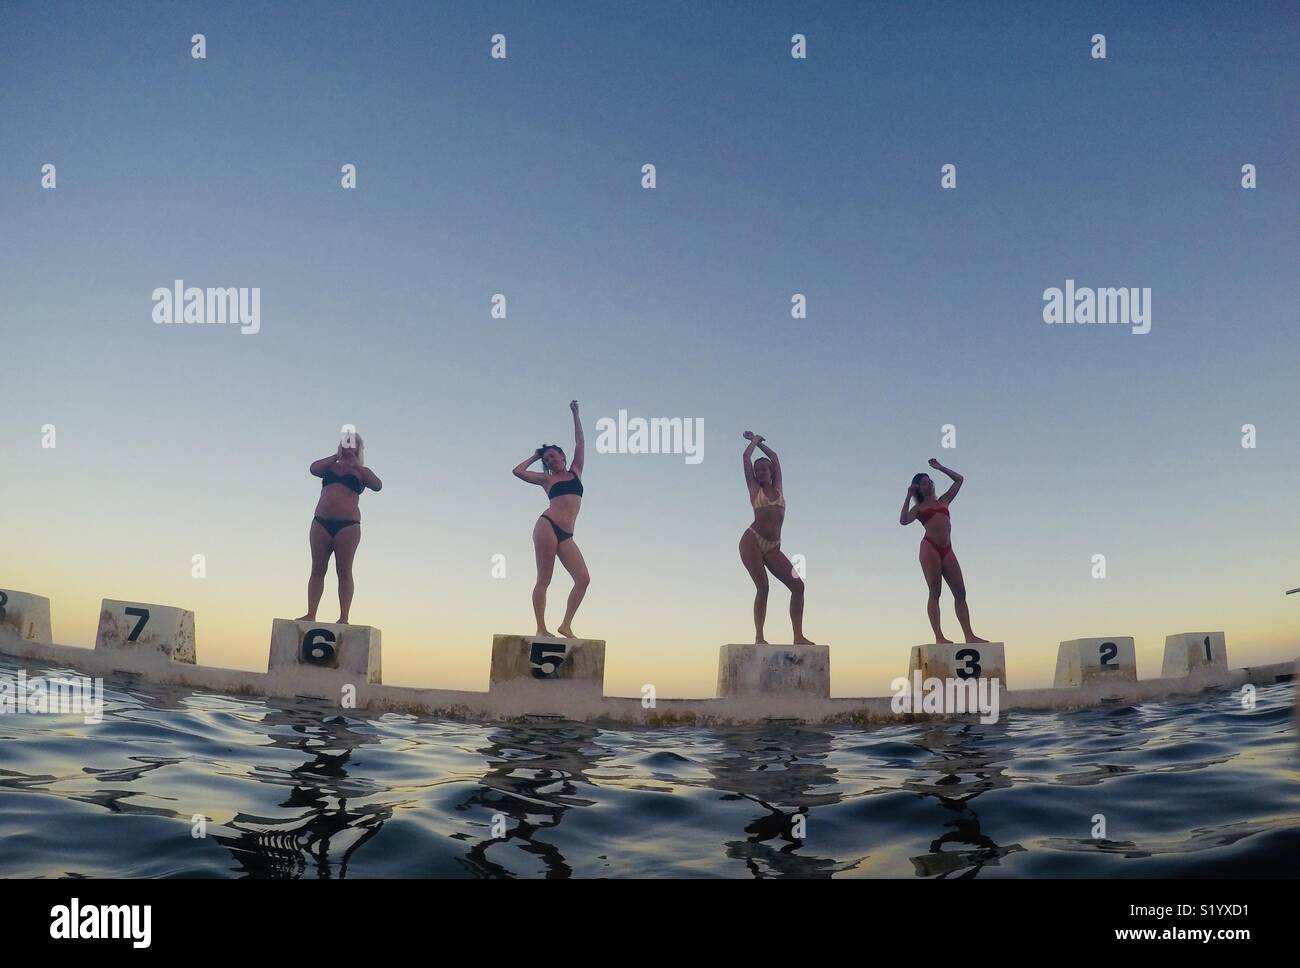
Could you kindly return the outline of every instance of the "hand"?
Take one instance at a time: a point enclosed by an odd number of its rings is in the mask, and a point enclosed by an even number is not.
[[[742,435],[744,439],[751,440],[753,439],[754,435],[752,432],[747,430]]]
[[[928,462],[929,466],[934,469],[941,469],[941,465],[937,459],[931,458]]]
[[[579,407],[577,399],[570,402],[570,408],[572,412],[576,415],[578,414]]]

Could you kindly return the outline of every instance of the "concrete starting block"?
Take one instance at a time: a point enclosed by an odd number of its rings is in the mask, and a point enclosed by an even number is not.
[[[1113,681],[1137,681],[1134,637],[1107,637],[1069,640],[1060,643],[1054,681],[1054,688],[1065,688],[1081,686],[1100,680]]]
[[[8,589],[0,589],[0,624],[6,624],[16,628],[21,638],[28,641],[45,642],[52,642],[49,598]]]
[[[196,647],[194,615],[192,611],[174,607],[104,599],[102,603],[95,643],[95,650],[127,649],[138,650],[155,650],[178,662],[192,664],[196,663]]]
[[[717,691],[718,698],[764,694],[805,694],[829,699],[830,689],[829,645],[727,644],[720,648]]]
[[[605,642],[600,640],[512,635],[494,635],[493,642],[489,689],[508,682],[566,680],[603,692]]]
[[[369,684],[381,684],[381,630],[367,626],[332,624],[274,618],[268,663],[268,673],[282,672],[288,669],[305,667],[333,670],[349,674]]]
[[[1166,637],[1161,674],[1163,678],[1188,676],[1194,672],[1203,671],[1228,674],[1225,633],[1219,632],[1178,633]]]
[[[1007,689],[1004,643],[977,643],[927,644],[911,648],[908,677],[910,682],[919,669],[922,679],[999,679],[1001,689]]]

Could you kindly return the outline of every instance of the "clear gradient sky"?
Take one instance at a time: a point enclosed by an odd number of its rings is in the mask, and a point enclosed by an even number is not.
[[[304,611],[308,527],[320,486],[306,467],[333,449],[341,424],[357,425],[384,492],[365,495],[353,621],[382,627],[387,682],[485,689],[492,633],[531,630],[532,527],[545,498],[509,471],[544,440],[571,445],[569,399],[581,400],[590,447],[577,538],[594,576],[576,631],[607,640],[607,693],[712,694],[719,645],[750,638],[752,587],[736,549],[750,516],[740,462],[745,428],[764,434],[784,460],[788,509],[782,547],[807,556],[807,633],[831,645],[834,695],[882,694],[929,632],[917,552],[922,529],[896,523],[908,479],[935,455],[968,477],[952,517],[977,632],[1007,643],[1010,686],[1049,685],[1059,640],[1090,635],[1135,635],[1140,676],[1156,676],[1166,633],[1223,628],[1234,667],[1295,657],[1300,598],[1281,594],[1300,582],[1297,427],[1300,20],[1292,3],[377,3],[2,5],[0,17],[0,584],[51,596],[56,641],[90,645],[103,596],[193,608],[201,663],[264,669],[272,619]],[[150,292],[178,278],[190,285],[261,287],[261,332],[154,324]],[[1045,325],[1042,292],[1065,283],[1152,288],[1152,331]],[[618,413],[704,419],[704,457],[595,454],[595,421]],[[773,583],[767,638],[788,641],[787,593]],[[551,613],[557,625],[569,582],[557,571]],[[358,189],[339,188],[342,164],[358,165]],[[807,294],[808,319],[790,319],[792,293]],[[489,318],[492,294],[507,295],[508,319]],[[191,34],[207,35],[207,60],[190,58]],[[794,32],[808,35],[808,59],[790,58]],[[495,32],[507,35],[508,59],[488,57]],[[1259,188],[1240,188],[1242,164],[1257,165]],[[957,190],[938,187],[945,163],[958,166]],[[641,189],[642,164],[657,165],[658,188]],[[1096,32],[1107,35],[1107,60],[1088,56]],[[58,188],[39,187],[43,164],[57,165]],[[957,449],[939,449],[945,423],[957,425]],[[1240,446],[1243,423],[1258,426],[1257,449]],[[191,578],[191,555],[207,556],[208,578]],[[1107,555],[1108,578],[1091,578],[1093,554]],[[56,425],[57,449],[41,449],[42,425]],[[507,556],[507,579],[490,577],[496,553]],[[332,618],[332,571],[320,616]],[[945,625],[959,631],[945,590]]]

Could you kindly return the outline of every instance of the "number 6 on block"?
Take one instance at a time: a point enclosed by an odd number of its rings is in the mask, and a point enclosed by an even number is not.
[[[336,672],[350,681],[377,684],[382,684],[382,635],[379,629],[367,626],[348,625],[281,619],[274,619],[267,672],[293,677],[306,668]]]
[[[174,661],[192,664],[196,663],[195,625],[193,611],[175,607],[105,599],[102,603],[95,645],[96,650],[127,650],[161,653]]]

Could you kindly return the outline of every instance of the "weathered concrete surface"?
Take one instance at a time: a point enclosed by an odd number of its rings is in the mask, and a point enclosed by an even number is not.
[[[1181,676],[1206,668],[1224,672],[1228,670],[1225,632],[1193,632],[1173,634],[1166,637],[1161,676],[1168,677]]]
[[[1135,642],[1134,637],[1120,637],[1071,639],[1060,643],[1054,681],[1055,688],[1066,688],[1082,685],[1099,678],[1108,681],[1137,681]]]
[[[0,621],[17,629],[20,636],[30,641],[51,642],[52,637],[49,599],[45,597],[10,589],[0,589],[0,610],[3,614]]]
[[[603,692],[605,641],[596,640],[504,634],[493,637],[489,684],[489,692],[496,692],[503,684],[521,682],[546,687],[562,681],[579,688],[599,694]]]
[[[268,674],[282,670],[292,675],[294,670],[303,668],[336,674],[340,683],[355,683],[359,681],[375,684],[382,683],[382,631],[368,626],[334,624],[274,618],[268,662]]]
[[[998,679],[1004,696],[1007,686],[1004,643],[989,642],[985,643],[968,643],[928,644],[912,647],[909,658],[908,679],[912,679],[916,670],[920,670],[922,679],[932,678],[943,679]]]
[[[717,688],[717,697],[722,698],[775,694],[802,694],[822,698],[830,698],[830,662],[828,645],[727,644],[720,648]]]
[[[103,599],[95,644],[97,650],[123,650],[160,653],[176,662],[192,664],[196,662],[195,622],[193,611],[176,607]]]
[[[652,726],[745,724],[777,719],[822,724],[909,721],[942,718],[893,713],[890,697],[824,699],[806,695],[769,695],[715,699],[658,699],[653,707],[646,707],[640,698],[603,697],[580,682],[520,680],[497,685],[490,693],[363,684],[356,684],[356,709],[342,707],[337,672],[305,666],[283,667],[273,674],[176,663],[157,651],[100,650],[23,640],[14,629],[0,624],[0,653],[23,659],[33,666],[80,671],[91,676],[107,676],[116,672],[136,674],[152,682],[238,696],[279,698],[310,697],[333,703],[343,714],[397,712],[426,716],[488,721],[518,719],[531,715],[550,715],[578,721],[605,721]],[[1002,711],[1072,709],[1094,706],[1109,701],[1134,702],[1240,688],[1243,684],[1266,685],[1293,678],[1297,666],[1288,662],[1218,673],[1199,671],[1187,676],[1115,683],[1102,682],[1076,688],[1002,691]]]

